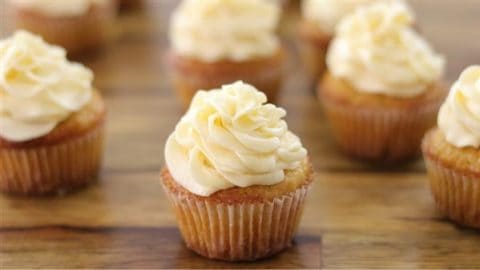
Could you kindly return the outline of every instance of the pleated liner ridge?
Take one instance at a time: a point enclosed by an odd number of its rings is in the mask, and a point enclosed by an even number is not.
[[[36,147],[0,149],[0,188],[3,192],[22,194],[41,194],[67,191],[77,187],[84,186],[95,180],[100,167],[102,154],[103,143],[104,123],[102,125],[87,133],[69,140],[56,144]]]
[[[433,196],[439,210],[443,213],[450,219],[460,224],[476,228],[480,228],[480,178],[469,175],[444,166],[439,162],[425,156],[426,165],[429,176],[430,184]]]
[[[244,203],[230,204],[197,200],[193,198],[181,196],[171,192],[164,186],[166,192],[175,210],[180,230],[187,247],[199,254],[208,258],[232,261],[249,261],[271,256],[283,250],[291,245],[301,217],[308,188],[307,184],[292,192],[284,195],[273,200],[255,203]]]
[[[362,108],[350,107],[322,100],[326,114],[329,119],[329,123],[337,143],[344,152],[354,157],[374,161],[386,162],[401,161],[420,155],[420,146],[422,138],[426,131],[434,125],[438,108],[438,104],[434,104],[413,110],[401,109]]]

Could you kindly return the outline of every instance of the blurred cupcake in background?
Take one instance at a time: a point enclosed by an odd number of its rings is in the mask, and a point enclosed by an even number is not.
[[[255,86],[265,92],[268,97],[269,101],[274,101],[281,86],[285,53],[277,36],[276,30],[280,15],[280,7],[272,2],[263,0],[184,0],[178,6],[171,17],[170,34],[171,48],[169,57],[173,78],[173,83],[183,104],[187,107],[195,92],[200,89],[212,89],[233,81],[242,80]]]
[[[475,65],[468,68],[463,72],[457,82],[453,84],[447,99],[441,108],[438,119],[438,128],[432,130],[425,136],[422,147],[433,195],[439,210],[452,220],[463,225],[480,228],[480,65]]]
[[[377,2],[387,0],[302,0],[301,5],[301,10],[302,18],[299,23],[298,30],[300,41],[299,43],[302,60],[310,77],[315,81],[319,79],[323,73],[326,65],[325,60],[325,56],[330,42],[334,35],[335,30],[341,19],[353,12],[356,8]]]
[[[313,180],[313,169],[306,150],[298,137],[291,132],[283,119],[286,115],[286,111],[267,102],[266,96],[251,85],[241,82],[237,82],[208,91],[197,91],[187,112],[182,118],[166,142],[165,151],[166,166],[161,172],[161,183],[175,211],[182,236],[187,246],[197,253],[209,258],[233,261],[251,261],[274,255],[289,247],[297,230],[304,206],[307,192]]]
[[[0,41],[0,190],[8,193],[25,194],[41,194],[61,192],[84,186],[94,181],[99,170],[102,156],[103,136],[106,113],[104,102],[92,85],[93,73],[81,64],[70,62],[66,59],[65,49],[47,44],[39,37],[24,31],[19,31],[9,38]]]
[[[50,0],[7,0],[9,13],[12,20],[12,27],[16,29],[23,29],[42,36],[47,42],[58,45],[66,49],[69,54],[78,54],[85,51],[95,49],[106,43],[112,33],[112,28],[116,13],[116,0],[70,0],[66,1]]]
[[[319,88],[319,98],[323,105],[334,136],[340,147],[349,155],[365,160],[391,162],[406,160],[420,154],[420,143],[425,132],[434,125],[438,110],[446,94],[446,89],[440,85],[444,67],[444,58],[433,51],[427,42],[412,28],[413,16],[407,6],[397,1],[381,2],[360,8],[343,20],[337,29],[335,37],[329,49],[327,57],[328,71],[323,78]]]

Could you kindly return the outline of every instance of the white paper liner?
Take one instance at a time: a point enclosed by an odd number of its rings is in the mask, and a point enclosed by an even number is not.
[[[249,261],[271,256],[290,246],[297,229],[302,213],[308,186],[304,185],[293,192],[270,201],[240,204],[227,204],[196,200],[192,198],[179,196],[171,192],[164,186],[166,192],[175,210],[180,230],[187,247],[199,254],[208,258],[232,261]]]
[[[431,159],[427,156],[425,156],[426,165],[428,173],[432,193],[438,209],[450,219],[460,224],[477,228],[480,228],[480,177],[469,176],[455,170],[446,167],[436,161]]]
[[[61,192],[85,185],[95,180],[101,164],[103,145],[103,135],[104,129],[102,125],[84,135],[58,144],[36,147],[14,148],[0,148],[0,190],[10,193],[23,194],[39,194]]]
[[[422,139],[426,131],[435,125],[436,117],[440,104],[436,103],[411,110],[407,108],[405,109],[360,108],[352,106],[347,106],[326,101],[325,99],[321,98],[333,135],[337,143],[344,152],[353,157],[370,161],[383,162],[391,162],[407,160],[420,154],[420,147]]]

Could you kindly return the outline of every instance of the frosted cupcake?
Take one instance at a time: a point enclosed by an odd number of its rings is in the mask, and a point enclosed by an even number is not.
[[[438,119],[438,128],[432,130],[425,137],[422,147],[427,168],[433,195],[439,209],[450,219],[460,224],[480,228],[480,65],[468,67],[461,75],[459,79],[453,86],[447,99],[441,108]]]
[[[302,18],[299,23],[300,51],[302,59],[311,78],[315,80],[319,79],[325,70],[325,56],[330,42],[334,35],[336,27],[343,18],[351,13],[358,7],[385,0],[302,0],[301,7]]]
[[[65,48],[69,54],[75,54],[100,47],[108,40],[113,22],[116,14],[115,0],[7,0],[8,5],[13,22],[13,26],[17,29],[23,29],[42,36],[47,42],[55,44]]]
[[[276,29],[280,14],[280,9],[278,5],[270,1],[260,0],[228,0],[224,1],[212,0],[183,0],[171,17],[170,34],[171,47],[170,58],[174,86],[183,103],[187,107],[196,91],[200,89],[212,89],[233,81],[242,80],[254,85],[266,93],[270,101],[275,100],[282,81],[282,68],[284,61],[284,53],[276,33]]]
[[[250,85],[239,82],[218,89],[197,92],[189,109],[168,139],[165,148],[166,166],[162,172],[161,179],[163,187],[175,210],[180,230],[187,247],[204,256],[210,258],[233,261],[250,261],[273,255],[290,246],[299,222],[308,188],[313,179],[313,171],[306,152],[297,136],[290,132],[286,123],[282,118],[287,114],[284,110],[271,104],[266,104],[266,96]]]
[[[84,66],[67,61],[65,50],[59,47],[48,45],[41,38],[20,30],[11,37],[0,41],[0,191],[22,194],[40,194],[60,192],[87,185],[94,180],[100,167],[105,117],[105,107],[101,97],[92,87],[93,73]]]
[[[328,71],[323,78],[319,88],[319,97],[323,105],[335,139],[342,150],[351,156],[370,161],[391,162],[406,160],[420,154],[420,143],[425,132],[434,125],[438,110],[446,94],[446,90],[439,84],[443,73],[444,59],[432,50],[426,41],[411,28],[413,17],[408,8],[399,2],[381,2],[365,7],[361,7],[341,22],[327,56]]]

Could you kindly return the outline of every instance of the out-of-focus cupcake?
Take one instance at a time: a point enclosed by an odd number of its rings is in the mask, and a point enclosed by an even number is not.
[[[316,81],[319,79],[325,70],[326,65],[325,60],[326,53],[331,40],[333,37],[337,26],[341,19],[352,12],[358,7],[385,0],[358,0],[354,1],[350,0],[302,0],[301,7],[302,18],[299,23],[298,30],[300,41],[299,43],[301,56],[309,76]]]
[[[361,7],[342,21],[330,46],[327,57],[328,70],[319,87],[319,98],[323,104],[334,137],[343,151],[351,156],[366,160],[382,162],[390,162],[406,160],[420,154],[420,144],[425,132],[434,125],[438,110],[447,92],[440,84],[445,60],[433,51],[426,41],[411,28],[413,17],[408,8],[400,2],[380,2],[369,6]]]
[[[242,80],[254,85],[265,93],[270,101],[275,100],[282,82],[284,58],[284,51],[276,34],[276,29],[280,14],[280,9],[278,5],[264,0],[230,0],[226,1],[210,0],[183,0],[174,12],[171,21],[170,31],[171,49],[169,54],[174,87],[186,108],[198,89],[212,89],[233,81]]]
[[[197,92],[188,111],[180,121],[166,143],[165,152],[166,166],[161,173],[161,183],[175,210],[180,230],[187,247],[200,254],[209,258],[233,261],[250,261],[273,255],[290,246],[300,220],[308,188],[313,179],[313,169],[299,138],[289,131],[286,123],[282,118],[287,114],[284,110],[271,104],[266,104],[266,96],[250,85],[239,82],[218,89]]]
[[[56,0],[7,0],[10,18],[12,19],[12,27],[16,29],[23,29],[42,36],[47,42],[58,45],[66,49],[69,54],[75,54],[99,48],[108,41],[112,33],[112,28],[116,13],[116,0],[64,0],[60,1]]]
[[[480,65],[467,68],[461,75],[458,81],[454,84],[446,101],[440,111],[438,119],[438,128],[431,131],[425,136],[422,147],[430,181],[432,192],[438,208],[450,219],[460,224],[480,228]]]
[[[42,194],[66,191],[85,185],[95,180],[101,161],[105,115],[105,107],[101,97],[92,87],[93,73],[82,65],[67,61],[65,49],[55,46],[50,46],[40,38],[24,31],[17,32],[10,38],[0,41],[0,190],[8,193],[27,194]]]

